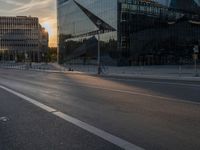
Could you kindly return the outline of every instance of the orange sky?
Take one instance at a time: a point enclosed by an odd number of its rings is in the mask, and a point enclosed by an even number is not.
[[[40,18],[40,22],[43,27],[46,27],[44,28],[48,31],[49,35],[49,39],[50,37],[49,41],[49,45],[50,47],[54,47],[57,46],[57,26],[56,19],[53,15],[52,17],[42,18]]]
[[[0,12],[1,16],[28,16],[39,17],[40,22],[42,26],[44,26],[49,33],[50,37],[49,46],[54,47],[52,46],[57,46],[57,32],[56,13],[56,0],[0,0]]]

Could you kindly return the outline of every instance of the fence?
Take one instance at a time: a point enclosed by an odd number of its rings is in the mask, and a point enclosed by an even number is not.
[[[101,65],[102,74],[109,75],[129,75],[127,76],[136,75],[153,75],[166,76],[187,77],[199,76],[200,74],[200,65],[197,65],[197,68],[195,69],[194,65],[170,65],[150,66],[137,66],[125,67],[109,66]],[[75,72],[93,74],[97,74],[97,65],[72,65],[66,64],[61,66],[61,65],[49,63],[50,64],[44,63],[25,63],[5,62],[0,62],[0,68],[4,68],[11,69],[40,71],[57,72]]]

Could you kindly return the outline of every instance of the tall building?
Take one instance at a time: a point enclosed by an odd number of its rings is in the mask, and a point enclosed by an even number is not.
[[[42,28],[39,22],[38,18],[34,17],[18,16],[16,17],[0,17],[0,60],[12,60],[21,61],[27,59],[31,60],[32,61],[40,61],[42,57],[42,53],[43,53],[47,50],[48,46],[48,33],[44,30],[46,29]]]
[[[179,63],[180,59],[185,61],[192,59],[192,52],[193,46],[199,42],[200,38],[200,16],[197,10],[199,10],[199,6],[192,0],[187,9],[180,9],[185,5],[180,5],[181,1],[165,1],[157,0],[155,1],[149,0],[88,0],[57,0],[58,22],[58,53],[60,63],[68,62],[89,63],[95,63],[95,59],[97,59],[98,40],[100,40],[101,56],[101,61],[105,64],[131,65],[148,64],[172,64]],[[194,12],[191,8],[197,8]]]
[[[167,64],[190,63],[192,60],[193,49],[194,45],[197,45],[200,38],[200,15],[197,13],[176,8],[168,7],[159,4],[151,1],[139,1],[133,0],[131,3],[126,1],[120,4],[118,12],[122,15],[120,15],[118,32],[120,37],[122,37],[120,49],[122,50],[122,55],[128,59],[129,64]]]
[[[102,55],[109,50],[109,54],[114,57],[113,55],[117,49],[117,5],[116,0],[98,0],[94,1],[76,0],[77,1],[71,0],[57,0],[58,14],[58,34],[59,32],[58,40],[59,58],[60,62],[67,61],[78,57],[83,58],[84,61],[89,60],[96,59],[97,51],[97,35],[100,31],[100,38],[103,43],[102,48]]]
[[[197,1],[193,0],[171,0],[170,5],[171,8],[173,8],[185,11],[192,12],[200,13],[200,9],[198,5]]]

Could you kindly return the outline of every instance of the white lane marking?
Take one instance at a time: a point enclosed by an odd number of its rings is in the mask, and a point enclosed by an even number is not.
[[[139,92],[128,91],[126,90],[113,89],[101,87],[89,85],[72,84],[66,84],[69,86],[74,86],[85,87],[97,89],[110,91],[114,92],[127,93],[125,94],[138,95],[148,97],[156,98],[165,100],[173,102],[184,103],[199,105],[200,105],[200,102],[195,102],[187,100],[181,99],[172,98],[161,96],[154,95],[141,93]]]
[[[108,76],[109,79],[121,81],[125,81],[138,82],[148,83],[157,84],[171,85],[184,86],[196,87],[200,87],[200,85],[194,84],[180,83],[165,82],[165,81],[164,82],[154,81],[143,81],[140,79],[141,80],[131,79],[120,79],[109,77]],[[169,80],[171,79],[166,79],[165,80]],[[179,80],[177,81],[181,81],[183,80]],[[194,82],[196,81],[192,81],[190,82]],[[164,80],[165,79],[163,79],[160,80]],[[198,80],[197,82],[199,82]]]
[[[61,112],[55,112],[52,114],[54,114],[59,117],[79,127],[87,131],[104,139],[105,140],[110,142],[126,150],[143,150],[143,149],[137,146],[122,139],[113,135],[102,130],[88,124],[77,119],[67,115]]]
[[[102,87],[86,84],[81,83],[79,84],[75,84],[71,82],[71,83],[64,80],[64,81],[60,83],[64,83],[69,86],[72,86],[85,87],[97,89],[110,91],[114,92],[127,93],[125,94],[138,95],[148,97],[156,98],[165,100],[173,102],[184,103],[199,105],[200,105],[200,102],[195,102],[190,100],[182,99],[173,98],[161,96],[149,94],[147,94],[139,92],[129,91],[127,90],[113,89]],[[25,81],[31,83],[33,84],[33,82],[29,81]],[[40,85],[40,83],[38,82],[36,83]],[[22,79],[17,79],[20,80]],[[23,79],[22,81],[24,81]]]
[[[124,81],[137,82],[150,83],[154,84],[169,85],[186,86],[193,87],[200,87],[200,85],[195,84],[183,83],[173,83],[173,79],[159,79],[162,80],[170,80],[170,82],[164,82],[166,81],[161,82],[157,81],[144,81],[139,78],[141,80],[131,79],[122,79],[111,77],[107,76],[109,77],[103,76],[103,79],[110,79],[118,81]],[[49,79],[57,80],[64,81],[62,80],[67,81],[69,80],[62,79],[55,77],[49,77]],[[185,81],[183,80],[174,80],[177,81]],[[98,77],[92,77],[91,75],[91,78],[95,78],[95,79]],[[85,84],[88,84],[88,82],[85,82]],[[192,82],[194,82],[196,81],[194,81],[191,81]],[[200,81],[197,81],[196,82],[198,82],[200,82]],[[135,78],[137,78],[136,76]],[[189,81],[187,81],[189,82],[191,82]]]
[[[114,92],[127,93],[125,94],[138,95],[148,97],[156,98],[165,100],[173,102],[184,103],[192,104],[196,105],[200,105],[200,102],[195,102],[190,100],[182,99],[173,98],[161,96],[149,94],[140,93],[140,92],[129,91],[127,90],[113,89],[102,87],[91,85],[88,84],[87,86],[87,83],[83,84],[85,83],[75,84],[73,83],[68,81],[68,82],[64,80],[64,81],[60,83],[64,83],[69,86],[74,86],[85,87],[97,89],[110,91]],[[33,84],[33,82],[29,81],[25,81],[31,83]],[[37,84],[40,84],[38,81]],[[17,79],[20,80],[22,79]],[[22,81],[24,81],[23,79]],[[151,82],[150,80],[149,82]]]
[[[44,110],[48,111],[49,112],[55,112],[56,110],[48,106],[41,103],[39,103],[39,102],[24,95],[17,92],[6,87],[0,85],[0,88],[5,90],[6,91],[7,91],[25,100],[43,109]]]
[[[97,128],[93,126],[79,120],[75,118],[61,112],[57,111],[57,110],[52,108],[37,101],[13,90],[1,85],[0,84],[0,88],[27,101],[35,105],[48,112],[49,112],[54,115],[65,120],[66,121],[71,123],[101,138],[123,149],[128,150],[144,150],[144,149],[138,146],[120,138],[111,134],[107,132]]]

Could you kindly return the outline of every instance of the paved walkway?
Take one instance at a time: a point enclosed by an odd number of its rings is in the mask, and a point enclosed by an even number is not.
[[[200,66],[197,66],[197,73],[193,65],[188,65],[182,66],[174,65],[172,66],[139,66],[125,67],[105,66],[102,67],[102,75],[105,76],[113,77],[128,78],[134,78],[138,77],[143,78],[164,79],[186,80],[195,81],[200,81]],[[7,63],[5,64],[0,64],[0,68],[4,68],[23,69],[39,71],[54,72],[76,73],[83,74],[89,74],[96,75],[97,73],[97,66],[91,65],[65,65],[61,66],[56,63],[47,63],[49,64],[43,63],[32,63],[31,69],[29,65],[30,64],[16,63],[18,64],[12,63]]]

